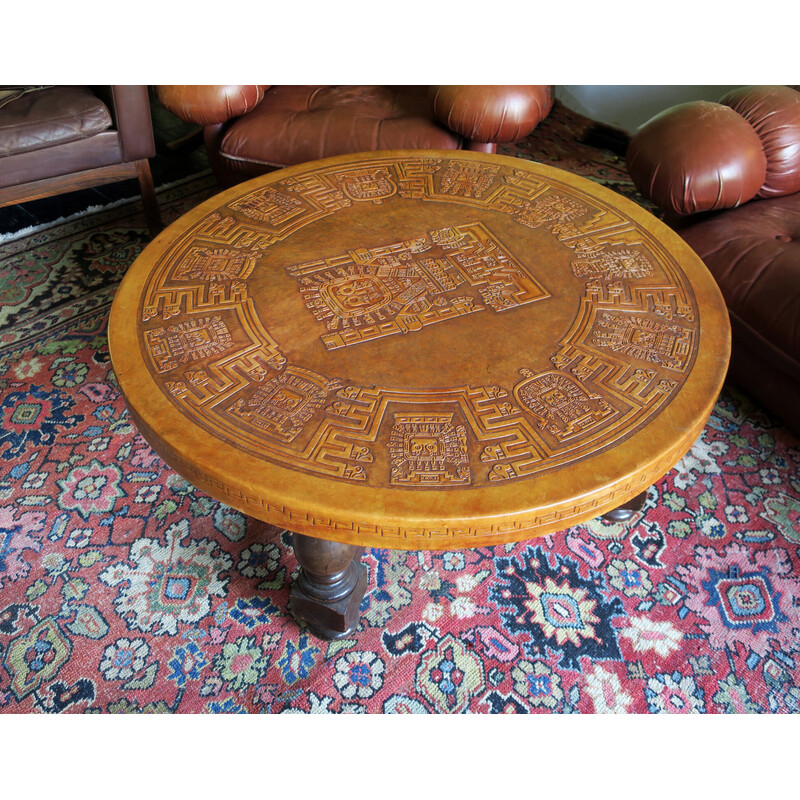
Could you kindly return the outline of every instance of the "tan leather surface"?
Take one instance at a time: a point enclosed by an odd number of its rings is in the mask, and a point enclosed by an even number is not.
[[[639,494],[672,467],[695,441],[710,413],[725,375],[729,352],[729,323],[719,290],[700,260],[678,236],[632,202],[594,183],[542,165],[506,157],[440,150],[361,153],[287,168],[229,189],[195,209],[157,237],[130,268],[113,303],[108,336],[115,373],[140,432],[171,466],[210,494],[258,518],[310,535],[364,546],[443,549],[493,544],[541,535],[602,514]]]
[[[434,114],[443,124],[470,140],[478,142],[506,143],[518,141],[528,135],[548,114],[552,106],[552,95],[550,86],[469,86],[439,85],[430,87],[430,98]]]
[[[762,197],[775,197],[800,191],[800,93],[787,86],[747,86],[730,91],[719,102],[732,108],[752,125],[761,139],[767,162],[766,178],[757,196]]]
[[[0,108],[0,158],[33,151],[90,137],[111,127],[112,123],[111,115],[106,107],[86,86],[60,86],[27,93]]]
[[[644,196],[662,208],[680,214],[686,214],[735,207],[755,197],[765,181],[767,165],[760,137],[746,120],[726,105],[702,101],[694,101],[678,105],[660,113],[643,125],[633,138],[627,152],[627,166],[635,185]]]
[[[258,85],[157,85],[156,94],[160,102],[170,111],[186,121],[205,126],[221,123],[246,113],[254,108],[261,100],[267,87]]]
[[[284,166],[352,152],[402,148],[435,148],[454,149],[460,147],[460,138],[432,119],[426,86],[276,86],[269,90],[257,108],[234,122],[226,132],[220,147],[221,156],[229,162],[242,162],[272,166]]]

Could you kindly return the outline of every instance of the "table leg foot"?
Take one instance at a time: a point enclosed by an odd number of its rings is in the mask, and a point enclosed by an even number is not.
[[[363,547],[328,541],[293,533],[292,541],[301,570],[297,580],[291,587],[290,596],[293,613],[308,625],[311,632],[321,638],[329,640],[340,638],[349,634],[357,627],[360,615],[360,604],[366,591],[367,577],[366,567],[359,562]]]
[[[602,515],[602,518],[610,522],[625,522],[629,520],[638,512],[642,511],[647,497],[647,491],[641,493],[623,505]]]

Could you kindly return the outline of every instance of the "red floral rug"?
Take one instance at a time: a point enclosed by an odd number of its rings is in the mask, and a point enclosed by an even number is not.
[[[0,707],[3,713],[524,713],[528,712],[793,713],[800,711],[800,453],[795,436],[733,387],[726,387],[708,424],[689,454],[649,492],[646,509],[627,525],[595,521],[540,539],[514,545],[450,552],[365,551],[369,579],[360,628],[351,637],[328,644],[314,637],[291,616],[287,586],[298,568],[286,533],[242,515],[205,495],[169,469],[147,446],[128,416],[110,365],[105,330],[116,282],[148,239],[143,218],[136,203],[90,215],[5,244],[0,249]],[[581,120],[558,107],[536,133],[509,152],[567,168],[635,196],[622,159],[575,142]],[[209,178],[200,178],[161,193],[162,214],[169,222],[215,190]]]

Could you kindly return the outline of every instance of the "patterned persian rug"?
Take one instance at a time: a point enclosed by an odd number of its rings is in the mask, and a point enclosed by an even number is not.
[[[733,387],[726,386],[708,424],[688,455],[649,492],[646,509],[626,525],[596,521],[516,545],[450,552],[365,551],[369,580],[359,631],[332,644],[315,638],[290,615],[288,586],[298,567],[286,532],[244,516],[197,490],[154,455],[129,418],[109,361],[105,327],[116,284],[149,238],[138,202],[56,225],[0,246],[0,710],[4,713],[606,713],[794,713],[800,711],[800,450],[794,435]],[[639,200],[620,157],[579,143],[586,122],[559,106],[529,139],[501,152],[552,164],[589,177]],[[216,190],[210,178],[203,175],[160,193],[161,212],[168,223]]]

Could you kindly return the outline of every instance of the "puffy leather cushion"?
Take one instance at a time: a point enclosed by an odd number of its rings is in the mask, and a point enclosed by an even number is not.
[[[458,149],[461,139],[433,119],[425,86],[390,87],[386,86],[276,86],[267,91],[261,103],[253,110],[232,123],[220,146],[220,152],[224,159],[279,167],[347,153],[387,149],[420,148]]]
[[[448,127],[470,140],[481,142],[505,143],[518,141],[528,135],[548,114],[552,106],[552,95],[549,85],[504,86],[502,92],[492,85],[464,86],[442,85],[430,87],[431,103],[435,116]]]
[[[106,106],[87,87],[71,86],[58,86],[27,93],[4,105],[0,111],[0,157],[37,150],[90,137],[112,127],[112,119]]]
[[[767,161],[766,180],[758,193],[759,197],[773,197],[800,192],[800,93],[787,86],[749,86],[733,90],[724,96],[720,102],[730,107],[747,120],[760,136]]]
[[[254,108],[263,98],[264,92],[270,86],[252,85],[158,85],[156,89],[156,95],[165,108],[182,119],[202,126],[218,124],[246,113]]]
[[[800,194],[758,201],[704,219],[677,230],[703,260],[720,287],[730,313],[734,338],[731,368],[733,378],[768,407],[773,409],[800,433],[800,272]]]
[[[684,214],[735,207],[753,198],[761,188],[766,178],[766,159],[759,136],[745,119],[728,106],[704,101],[693,101],[675,106],[655,116],[641,127],[632,140],[626,156],[628,169],[637,188],[649,200],[666,210]]]

